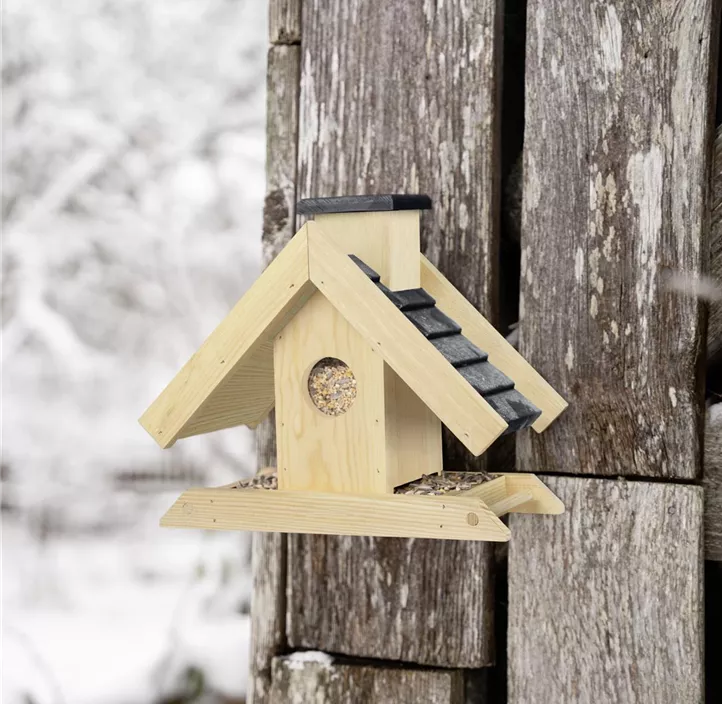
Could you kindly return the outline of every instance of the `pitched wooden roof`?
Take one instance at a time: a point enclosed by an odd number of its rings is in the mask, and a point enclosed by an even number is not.
[[[457,291],[422,256],[421,265],[423,289],[392,293],[378,281],[378,275],[340,250],[315,222],[307,222],[142,416],[140,422],[162,447],[169,447],[179,438],[243,424],[255,427],[274,406],[273,340],[316,290],[320,290],[338,311],[473,454],[479,455],[503,432],[528,425],[541,412],[533,427],[551,422],[567,404]],[[460,335],[460,326],[435,307],[435,299],[462,324],[465,336]]]
[[[163,448],[170,447],[177,439],[237,425],[256,426],[274,406],[273,339],[316,290],[309,278],[307,235],[307,226],[304,226],[265,271],[140,418],[140,423]]]
[[[352,255],[351,257],[362,270],[391,301],[420,331],[424,336],[477,392],[483,397],[508,425],[506,432],[515,432],[530,426],[538,419],[542,412],[515,388],[515,382],[488,361],[488,354],[482,351],[462,334],[462,328],[453,320],[437,308],[435,299],[422,288],[397,291],[391,291],[381,283],[379,275],[364,263]]]

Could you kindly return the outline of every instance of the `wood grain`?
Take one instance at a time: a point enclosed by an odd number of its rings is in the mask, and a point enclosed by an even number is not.
[[[564,515],[546,517],[511,514],[509,522],[513,537],[509,550],[508,701],[512,704],[546,704],[552,702],[643,704],[696,704],[703,701],[703,631],[702,488],[694,486],[579,478],[545,477],[545,481],[568,508]]]
[[[502,12],[499,2],[452,0],[436,6],[422,3],[327,0],[306,0],[303,7],[303,48],[298,191],[300,197],[373,193],[429,193],[435,206],[422,217],[422,249],[472,304],[494,322],[496,313],[498,231],[498,109]],[[289,637],[299,647],[328,647],[332,651],[449,666],[483,667],[493,661],[493,602],[491,576],[492,552],[486,543],[296,536],[289,538]],[[458,444],[450,468],[461,470],[469,465],[470,454]]]
[[[488,354],[490,362],[514,381],[516,388],[542,411],[542,415],[536,420],[532,427],[538,432],[545,430],[567,407],[567,403],[551,386],[494,327],[439,271],[423,254],[421,260],[421,286],[436,299],[437,307],[461,325],[463,335]]]
[[[722,125],[717,128],[712,162],[711,195],[710,253],[710,273],[717,287],[722,287]],[[722,353],[722,300],[715,299],[710,302],[709,307],[707,347],[708,358],[718,358]]]
[[[384,360],[349,324],[320,292],[316,292],[306,305],[286,327],[276,340],[274,357],[276,371],[278,471],[279,489],[332,492],[363,493],[387,493],[387,478],[384,379]],[[336,358],[348,365],[356,380],[357,395],[349,409],[339,416],[326,415],[313,405],[308,392],[308,375],[314,364],[324,357]]]
[[[665,268],[699,276],[705,256],[711,106],[712,38],[717,17],[714,0],[683,0],[659,3],[618,3],[583,0],[572,6],[562,0],[530,0],[528,8],[520,317],[520,352],[570,403],[566,414],[542,436],[527,434],[517,443],[520,466],[544,472],[698,478],[701,466],[700,440],[702,427],[701,380],[698,373],[702,339],[702,310],[697,299],[664,289],[663,276]]]
[[[161,527],[190,528],[213,530],[246,530],[270,532],[293,532],[332,535],[421,538],[505,542],[509,540],[509,530],[479,497],[388,494],[347,494],[313,491],[212,488],[194,488],[184,492],[161,519]]]
[[[274,704],[295,704],[299,702],[312,702],[316,704],[422,704],[464,704],[464,676],[460,670],[428,670],[381,667],[370,665],[358,665],[335,662],[326,655],[327,661],[315,662],[300,662],[289,656],[274,659],[272,696]]]
[[[162,448],[171,447],[178,437],[246,424],[255,426],[268,412],[273,405],[274,389],[267,365],[259,364],[259,354],[270,351],[270,343],[316,290],[309,280],[307,240],[305,226],[296,235],[209,336],[141,417],[140,423]],[[249,387],[241,389],[236,381],[239,374]],[[228,387],[234,391],[229,396]]]
[[[264,204],[263,234],[262,239],[263,259],[266,266],[277,256],[296,231],[295,222],[298,124],[298,111],[301,50],[299,46],[274,46],[269,49],[267,71],[266,128],[266,194]],[[271,17],[274,8],[283,4],[275,1],[271,6]]]
[[[301,10],[302,0],[269,0],[269,40],[271,44],[301,44]]]
[[[715,404],[707,409],[704,456],[704,474],[703,483],[705,491],[705,505],[704,509],[705,523],[705,557],[709,560],[722,561],[722,404]]]
[[[344,254],[354,254],[380,275],[382,283],[393,290],[411,289],[420,287],[420,273],[418,263],[420,248],[420,211],[416,210],[406,211],[332,214],[316,215],[315,220],[324,232]]]
[[[423,401],[455,436],[475,455],[482,454],[508,425],[443,356],[373,283],[349,257],[336,247],[330,237],[313,221],[305,224],[309,239],[309,272],[312,282],[361,336]]]
[[[493,554],[488,543],[319,536],[295,536],[289,536],[287,634],[289,647],[318,649],[360,657],[367,657],[446,667],[484,667],[493,663],[493,590],[490,576]]]
[[[263,261],[267,267],[295,233],[295,196],[298,129],[298,99],[300,91],[300,46],[275,46],[268,52],[266,132],[267,147],[266,166],[266,192],[262,241]],[[253,589],[251,619],[251,641],[248,704],[273,704],[270,695],[272,658],[285,648],[286,535],[278,533],[256,533],[253,537]],[[263,420],[257,431],[257,468],[276,466],[275,414],[272,410],[270,416]],[[269,26],[272,41],[282,36],[281,28],[295,26],[279,19],[285,17],[283,9],[295,7],[299,12],[288,14],[291,18],[300,16],[300,0],[272,0],[269,6]],[[296,34],[289,29],[287,35],[295,39]]]
[[[489,0],[471,3],[466,0],[454,0],[435,6],[398,0],[380,3],[363,0],[349,4],[343,0],[309,0],[303,4],[304,49],[301,88],[299,168],[299,197],[384,193],[427,193],[433,200],[433,209],[424,215],[426,254],[447,273],[458,289],[491,319],[495,315],[498,194],[498,116],[495,106],[499,94],[500,4]]]

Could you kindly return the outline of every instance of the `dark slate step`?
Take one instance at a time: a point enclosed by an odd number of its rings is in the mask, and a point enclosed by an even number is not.
[[[457,334],[434,339],[430,341],[442,355],[455,367],[461,367],[465,365],[486,361],[489,356],[477,347],[469,340],[461,334]]]
[[[358,195],[334,197],[325,197],[304,199],[298,202],[296,210],[298,214],[307,215],[330,213],[366,212],[383,211],[422,210],[431,209],[432,205],[430,197],[425,195],[387,194],[385,195]]]
[[[412,289],[393,291],[391,299],[394,303],[402,312],[406,312],[426,308],[434,307],[436,303],[435,299],[422,288]]]
[[[464,366],[458,369],[459,373],[473,386],[475,390],[483,396],[490,395],[513,389],[514,387],[514,382],[494,366],[487,361],[484,361],[473,364]]]
[[[498,414],[508,423],[508,427],[504,434],[515,432],[531,426],[540,415],[541,411],[517,390],[513,389],[484,397],[485,399]]]
[[[373,282],[378,284],[380,280],[380,275],[374,270],[366,264],[354,254],[350,254],[349,256],[353,262],[357,264],[361,269]]]
[[[430,340],[449,335],[456,334],[461,332],[461,327],[454,321],[435,307],[413,310],[405,313],[406,317],[413,322],[426,338]]]

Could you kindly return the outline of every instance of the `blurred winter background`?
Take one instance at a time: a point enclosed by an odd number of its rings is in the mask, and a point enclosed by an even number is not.
[[[240,429],[182,442],[172,450],[160,451],[135,420],[250,284],[259,271],[264,155],[266,4],[257,0],[5,0],[3,16],[2,467],[2,701],[6,704],[149,704],[159,702],[235,702],[244,700],[249,640],[250,559],[248,535],[159,530],[158,518],[185,486],[222,484],[253,472],[253,437]]]

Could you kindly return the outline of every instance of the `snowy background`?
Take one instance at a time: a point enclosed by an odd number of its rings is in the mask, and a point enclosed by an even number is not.
[[[250,561],[248,535],[159,530],[158,518],[185,486],[222,484],[253,472],[253,436],[242,428],[181,442],[171,450],[161,451],[139,426],[136,419],[258,274],[263,190],[266,21],[266,3],[254,0],[5,0],[3,18],[2,481],[2,700],[4,704],[133,704],[244,701],[249,640]]]

